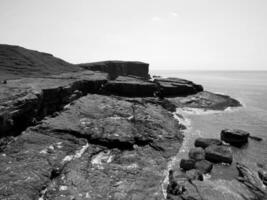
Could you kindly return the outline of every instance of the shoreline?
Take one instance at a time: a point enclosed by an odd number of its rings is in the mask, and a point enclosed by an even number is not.
[[[33,58],[45,56],[46,66],[58,62],[57,58],[29,50],[11,46],[4,46],[3,51],[10,50],[5,55],[6,67],[3,73],[8,69],[8,77],[11,73],[16,79],[2,81],[0,89],[0,161],[2,169],[0,176],[0,199],[24,197],[28,199],[36,199],[40,198],[46,200],[62,198],[69,199],[159,199],[165,198],[169,195],[174,179],[169,180],[170,170],[180,170],[179,166],[180,158],[187,153],[185,148],[191,136],[190,131],[191,120],[177,111],[184,108],[190,108],[192,112],[203,114],[202,110],[221,110],[220,112],[231,112],[227,107],[241,107],[240,102],[226,95],[212,93],[204,90],[202,86],[189,80],[177,78],[165,78],[155,77],[150,81],[148,71],[148,64],[140,62],[108,61],[78,65],[66,64],[71,69],[76,66],[76,72],[61,73],[65,64],[55,66],[54,72],[46,72],[44,66],[38,75],[39,60],[35,60],[28,67],[23,68],[24,64]],[[189,182],[185,182],[187,190],[184,194],[201,196],[200,192],[193,190]],[[192,180],[196,187],[202,190],[207,181]],[[18,51],[30,52],[31,56],[27,59],[19,54],[11,54]],[[253,195],[240,183],[235,181],[232,185],[237,185],[247,192],[246,195]],[[15,73],[18,66],[22,68],[23,73],[19,75]],[[208,184],[208,191],[213,192],[218,191]],[[240,166],[246,176],[248,170],[244,166]],[[33,74],[28,72],[31,67],[37,71]],[[16,64],[11,58],[16,57]],[[204,111],[208,115],[210,111]]]

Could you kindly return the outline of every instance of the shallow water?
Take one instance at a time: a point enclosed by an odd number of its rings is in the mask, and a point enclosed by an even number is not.
[[[178,110],[178,113],[187,118],[187,123],[190,127],[185,133],[187,135],[185,143],[179,156],[183,157],[187,157],[188,150],[193,146],[195,138],[200,137],[208,137],[219,138],[221,130],[225,128],[233,128],[242,129],[250,132],[252,136],[257,136],[264,139],[260,142],[249,140],[249,144],[241,148],[236,148],[232,147],[234,154],[234,160],[237,161],[242,162],[253,168],[257,169],[257,163],[263,163],[267,164],[267,72],[232,72],[228,71],[218,72],[199,72],[195,71],[191,72],[185,71],[156,71],[151,73],[153,74],[168,77],[176,77],[188,79],[203,85],[206,90],[223,94],[227,94],[243,103],[243,107],[236,109],[229,109],[223,112],[206,112],[199,110]],[[219,165],[214,167],[212,176],[228,179],[233,177],[237,173],[234,169],[234,165],[231,167]],[[188,123],[190,119],[190,125]],[[232,168],[234,170],[228,170]]]

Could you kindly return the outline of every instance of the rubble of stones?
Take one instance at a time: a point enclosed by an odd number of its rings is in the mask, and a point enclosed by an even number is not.
[[[221,131],[220,139],[210,138],[197,138],[194,143],[194,147],[189,150],[188,159],[182,158],[180,162],[180,170],[175,172],[172,170],[169,171],[169,183],[167,189],[167,199],[173,200],[188,199],[212,199],[216,197],[216,199],[231,199],[234,197],[223,197],[222,195],[206,194],[201,187],[194,183],[194,181],[199,182],[204,180],[204,175],[212,172],[214,164],[225,164],[229,166],[233,163],[233,154],[231,148],[233,146],[240,148],[248,143],[249,136],[253,138],[247,131],[236,129],[225,129]],[[250,196],[256,199],[267,199],[265,188],[267,171],[264,165],[260,166],[261,168],[258,172],[258,176],[252,171],[244,165],[238,162],[234,163],[239,173],[238,180],[248,186],[250,189],[251,194],[246,196],[244,195],[248,200]],[[241,185],[239,183],[235,183],[238,192],[246,194],[249,192],[243,188],[237,188]],[[211,187],[204,184],[203,182],[202,187]],[[195,191],[192,190],[191,186],[195,187]]]

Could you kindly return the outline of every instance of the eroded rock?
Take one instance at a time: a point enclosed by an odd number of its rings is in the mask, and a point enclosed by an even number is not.
[[[205,149],[205,159],[211,162],[216,163],[226,163],[231,164],[233,160],[233,156],[232,153],[231,148],[226,146],[220,145],[211,145]]]
[[[149,64],[143,62],[131,61],[101,61],[103,62],[98,62],[81,64],[77,65],[80,67],[87,70],[98,71],[104,72],[109,74],[110,78],[113,79],[117,78],[119,76],[134,76],[141,77],[145,79],[149,79]]]
[[[160,106],[149,104],[141,105],[111,97],[96,95],[87,95],[72,103],[56,116],[42,120],[39,125],[28,129],[13,141],[7,145],[0,156],[1,161],[0,186],[0,199],[15,199],[20,197],[26,199],[38,199],[40,195],[45,199],[127,199],[140,198],[151,199],[155,198],[163,199],[161,185],[168,160],[178,152],[182,138],[178,123],[171,114]],[[135,120],[129,118],[134,114]],[[133,114],[133,106],[135,111]]]
[[[201,161],[197,161],[195,164],[195,169],[196,169],[205,174],[208,173],[210,173],[213,167],[212,163],[206,160],[199,160]]]
[[[102,73],[98,73],[90,71],[82,71],[84,72],[67,73],[59,75],[56,75],[45,78],[27,78],[15,80],[9,80],[8,83],[0,87],[0,127],[1,137],[5,135],[14,135],[21,131],[30,125],[34,125],[38,121],[44,117],[62,109],[66,105],[76,99],[89,93],[94,93],[99,92],[103,84],[107,83],[107,75]]]
[[[189,170],[194,169],[195,165],[195,163],[196,161],[192,159],[181,159],[180,164],[180,168],[181,168],[186,171]]]
[[[198,147],[194,148],[191,148],[189,151],[189,158],[190,158],[197,161],[205,159],[205,152],[202,148]]]
[[[178,107],[196,108],[208,110],[224,110],[229,107],[237,107],[241,106],[240,102],[228,96],[219,94],[212,93],[207,91],[202,91],[204,92],[198,92],[197,94],[191,95],[184,97],[175,97],[169,98],[167,99]]]
[[[222,141],[218,139],[210,138],[197,138],[195,141],[194,145],[196,146],[194,147],[200,147],[204,149],[209,146],[212,145],[221,145],[222,143]]]
[[[105,93],[117,95],[121,96],[136,97],[153,97],[155,93],[158,89],[156,84],[152,82],[146,81],[136,78],[123,76],[119,76],[114,80],[108,81],[104,88],[105,92]]]
[[[232,145],[237,146],[241,146],[247,143],[248,142],[248,138],[250,134],[247,132],[242,130],[236,129],[231,130],[229,129],[225,129],[221,131],[221,140]]]
[[[154,82],[158,84],[160,88],[160,94],[165,97],[170,96],[183,96],[192,94],[196,94],[198,92],[203,91],[203,87],[192,82],[184,79],[174,78],[157,78],[153,80],[155,81]]]

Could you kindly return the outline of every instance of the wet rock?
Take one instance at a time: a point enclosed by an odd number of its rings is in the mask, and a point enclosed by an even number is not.
[[[149,71],[149,64],[141,62],[129,61],[101,61],[103,62],[98,62],[81,64],[77,65],[80,67],[87,70],[98,71],[104,72],[109,74],[110,78],[113,79],[117,78],[119,76],[130,76],[128,75],[134,76],[141,77],[145,79],[149,79],[150,77],[148,73]]]
[[[183,96],[197,93],[198,92],[203,91],[203,87],[192,82],[187,80],[176,78],[157,78],[153,80],[155,81],[154,82],[158,84],[160,88],[160,91],[161,95],[165,97],[170,96]]]
[[[198,180],[203,181],[203,176],[202,172],[196,169],[192,169],[187,171],[186,172],[187,178],[190,180]]]
[[[247,132],[242,130],[236,129],[231,130],[229,129],[225,129],[221,131],[221,140],[223,140],[225,142],[235,146],[241,146],[247,143],[248,142],[248,138],[250,134]]]
[[[226,163],[231,164],[233,160],[233,156],[232,153],[231,148],[226,146],[220,145],[211,145],[205,149],[205,159],[211,162],[216,163]]]
[[[218,94],[213,93],[206,91],[202,91],[204,92],[198,92],[197,94],[191,95],[184,97],[176,97],[168,98],[169,102],[170,101],[178,107],[197,108],[207,110],[224,110],[229,107],[237,107],[241,106],[240,102],[234,99],[229,96]]]
[[[221,145],[222,143],[222,141],[217,139],[211,138],[197,138],[195,141],[194,145],[196,146],[194,147],[200,147],[204,149],[209,146],[212,145]]]
[[[206,160],[200,160],[202,161],[197,161],[195,164],[195,169],[196,169],[205,174],[208,173],[210,173],[213,167],[212,163]]]
[[[181,159],[180,164],[180,168],[181,168],[186,171],[189,170],[194,169],[195,165],[195,163],[196,161],[192,159]]]
[[[205,159],[205,152],[202,148],[198,147],[197,148],[193,148],[189,150],[189,158],[197,161]]]
[[[109,94],[120,95],[118,96],[138,97],[143,97],[150,96],[150,97],[154,96],[155,91],[156,93],[157,88],[156,84],[155,84],[151,82],[142,80],[137,78],[119,76],[114,80],[110,81],[105,85],[104,89],[105,93]]]

